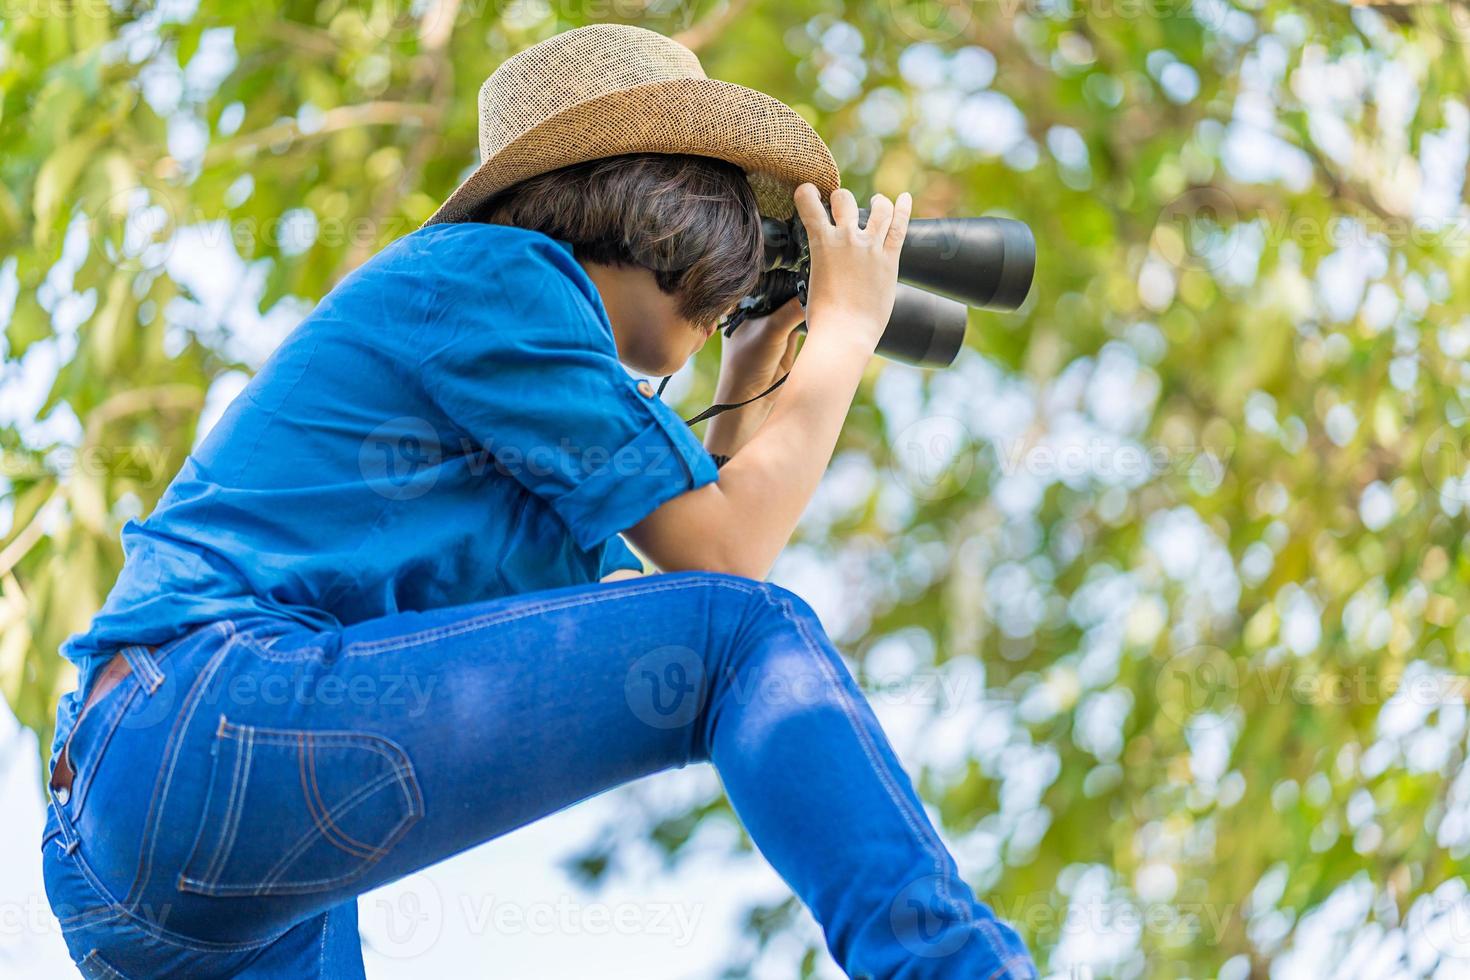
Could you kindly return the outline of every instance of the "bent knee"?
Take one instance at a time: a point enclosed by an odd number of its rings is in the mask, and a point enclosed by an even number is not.
[[[706,585],[720,587],[728,587],[748,593],[758,591],[767,584],[762,581],[739,575],[709,570],[686,570],[659,573],[659,577],[667,581],[695,585]]]
[[[770,602],[791,617],[806,620],[820,628],[820,620],[813,608],[801,596],[787,588],[768,582],[759,583],[762,592]]]
[[[654,588],[663,587],[693,590],[701,594],[701,598],[709,602],[712,609],[720,609],[738,615],[740,610],[766,603],[751,601],[769,595],[769,590],[773,588],[769,583],[739,575],[707,570],[689,570],[663,573],[644,578]]]
[[[726,616],[746,625],[762,622],[781,628],[798,629],[810,633],[824,632],[820,619],[812,608],[801,596],[787,588],[770,582],[722,572],[697,570],[664,573],[659,576],[671,586],[694,588],[707,593],[713,608],[723,609]],[[736,625],[727,617],[726,626]]]
[[[711,571],[698,570],[665,573],[666,577],[725,589],[751,596],[760,595],[776,606],[783,607],[795,615],[817,619],[816,614],[803,598],[789,589],[769,581],[756,579],[734,574]]]

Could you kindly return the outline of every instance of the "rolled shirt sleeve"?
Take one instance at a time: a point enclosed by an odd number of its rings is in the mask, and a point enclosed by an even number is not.
[[[579,547],[589,550],[634,525],[671,498],[717,480],[717,465],[687,425],[661,400],[642,391],[619,363],[613,333],[595,289],[567,248],[547,237],[528,232],[521,245],[481,256],[468,255],[440,269],[433,294],[445,338],[426,358],[424,375],[429,394],[453,424],[492,458],[497,471],[514,479],[553,508]]]

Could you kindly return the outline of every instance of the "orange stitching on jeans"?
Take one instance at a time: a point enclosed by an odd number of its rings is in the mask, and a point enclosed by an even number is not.
[[[330,830],[350,845],[362,849],[367,853],[358,856],[373,860],[377,860],[387,853],[385,849],[366,844],[357,840],[340,828],[332,818],[332,809],[327,806],[320,792],[316,776],[315,755],[313,750],[309,763],[313,790],[316,795],[317,805],[321,808],[324,820]]]
[[[316,776],[314,751],[308,751],[308,734],[302,733],[298,738],[299,765],[303,792],[309,814],[324,840],[353,857],[376,860],[387,852],[356,840],[336,826],[331,818],[330,811],[321,796]],[[334,839],[334,835],[346,843]]]
[[[294,863],[320,836],[314,826],[305,831],[291,847],[284,851],[281,857],[266,875],[264,887],[270,887],[279,893],[280,880]],[[402,790],[405,785],[403,774],[397,771],[390,771],[365,784],[335,807],[333,812],[346,812],[384,788],[395,784]],[[387,836],[381,849],[385,854],[395,845],[405,830],[420,818],[421,814],[411,810],[395,826],[392,833]],[[350,873],[322,879],[313,879],[307,882],[293,881],[287,884],[293,888],[301,886],[340,882],[359,876],[378,859],[364,861],[361,867]]]

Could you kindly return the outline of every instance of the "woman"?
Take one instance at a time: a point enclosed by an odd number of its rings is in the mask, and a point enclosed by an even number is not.
[[[125,568],[90,630],[66,643],[82,682],[60,707],[43,857],[47,890],[81,970],[89,976],[362,976],[353,897],[639,775],[711,760],[751,837],[823,925],[832,954],[852,977],[1033,977],[1025,950],[964,885],[871,712],[811,610],[792,593],[762,582],[814,491],[891,308],[910,200],[875,197],[864,229],[824,146],[794,112],[761,94],[704,78],[692,54],[658,35],[628,27],[591,27],[557,36],[507,61],[481,89],[482,164],[423,229],[398,240],[335,288],[284,343],[191,456],[149,519],[124,528]],[[705,445],[624,366],[667,375],[695,353],[759,275],[760,215],[790,208],[791,188],[813,249],[809,300],[742,327],[724,347],[719,397],[740,402],[790,373],[778,396],[716,418]],[[664,573],[647,578],[620,533]],[[795,362],[795,328],[804,315],[808,336]]]

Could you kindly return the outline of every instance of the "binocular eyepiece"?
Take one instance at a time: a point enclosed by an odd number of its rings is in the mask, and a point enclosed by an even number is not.
[[[945,367],[953,362],[963,342],[967,320],[967,307],[1012,312],[1024,302],[1033,281],[1035,262],[1035,240],[1030,228],[1021,222],[1000,217],[911,219],[900,255],[897,290],[893,312],[877,347],[877,354],[920,366]],[[766,270],[755,295],[742,300],[734,316],[736,324],[746,318],[767,315],[796,295],[803,295],[811,263],[807,237],[798,217],[787,220],[763,218]],[[859,224],[866,225],[867,209],[859,211]]]

